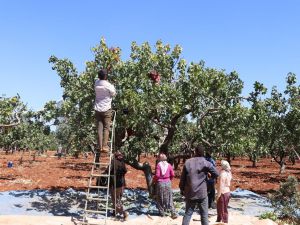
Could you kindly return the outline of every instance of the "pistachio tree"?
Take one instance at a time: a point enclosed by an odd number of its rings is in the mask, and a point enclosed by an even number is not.
[[[93,86],[99,69],[106,67],[109,71],[109,80],[116,86],[117,95],[113,102],[113,109],[117,111],[116,146],[125,153],[129,164],[138,169],[144,170],[148,183],[151,179],[151,169],[147,163],[141,164],[137,160],[139,155],[144,152],[153,153],[163,152],[167,154],[175,154],[179,152],[184,141],[181,139],[184,127],[188,123],[198,129],[191,129],[195,135],[202,132],[205,127],[201,127],[207,118],[220,111],[229,109],[239,97],[243,84],[236,72],[228,73],[224,71],[206,67],[203,61],[187,63],[181,56],[182,48],[177,45],[172,48],[169,44],[164,44],[158,40],[153,48],[148,42],[139,45],[134,41],[131,46],[131,51],[129,59],[121,60],[121,49],[116,47],[109,48],[103,38],[98,45],[92,49],[94,60],[87,62],[85,70],[79,73],[69,59],[59,59],[52,55],[49,60],[54,70],[56,70],[61,79],[61,85],[63,89],[63,101],[57,115],[64,117],[64,122],[71,128],[73,136],[69,140],[76,151],[82,151],[95,142],[95,131],[93,102],[95,97]],[[200,137],[197,141],[204,141]]]
[[[249,157],[250,161],[252,161],[252,167],[256,167],[257,162],[262,155],[268,155],[268,147],[265,142],[264,129],[262,129],[265,125],[268,119],[266,107],[266,102],[263,96],[267,93],[267,89],[262,83],[256,82],[254,84],[254,90],[250,94],[250,95],[247,99],[250,104],[250,107],[244,121],[245,131],[246,131],[245,136],[245,149],[246,153]]]
[[[16,96],[8,98],[6,97],[1,97],[0,100],[0,147],[4,148],[7,152],[10,149],[14,148],[15,145],[16,147],[17,141],[15,138],[16,134],[15,133],[15,127],[17,127],[21,122],[21,117],[20,119],[23,109],[24,111],[24,106],[22,102],[21,103],[20,98],[18,95]]]
[[[2,97],[0,100],[0,127],[1,131],[0,136],[0,147],[4,148],[7,152],[10,150],[21,149],[19,148],[26,149],[36,150],[39,152],[53,147],[54,137],[51,133],[50,128],[43,116],[44,112],[43,110],[36,112],[27,109],[26,105],[22,102],[19,95],[10,98]]]
[[[289,73],[286,80],[287,81],[286,90],[282,93],[278,91],[274,86],[271,92],[271,97],[267,99],[266,105],[267,109],[268,119],[262,128],[264,132],[265,141],[268,145],[269,150],[270,154],[279,165],[280,167],[280,173],[284,172],[286,165],[286,160],[288,156],[294,154],[298,155],[299,153],[300,136],[299,135],[300,125],[299,121],[300,116],[299,111],[300,113],[300,87],[296,83],[296,78],[295,74]]]

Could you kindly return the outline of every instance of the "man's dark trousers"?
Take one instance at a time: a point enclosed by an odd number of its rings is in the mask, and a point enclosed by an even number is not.
[[[202,199],[198,199],[194,200],[186,199],[186,209],[184,217],[182,223],[182,225],[189,225],[189,224],[195,208],[197,204],[198,205],[199,211],[199,213],[201,217],[201,225],[209,225],[208,216],[208,198],[206,195],[206,197]]]

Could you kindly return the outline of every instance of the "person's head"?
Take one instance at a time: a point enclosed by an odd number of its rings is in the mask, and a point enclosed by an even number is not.
[[[205,153],[205,157],[210,158],[211,158],[211,152],[210,151],[206,151]]]
[[[158,160],[161,161],[167,161],[167,157],[164,153],[160,153],[158,156]]]
[[[202,145],[197,145],[195,148],[195,155],[198,157],[204,157],[205,147]]]
[[[98,71],[98,78],[101,80],[107,80],[107,77],[108,73],[106,69],[100,69],[102,70]]]
[[[221,168],[226,171],[230,171],[231,169],[230,164],[227,162],[229,161],[223,160],[221,162]]]
[[[121,160],[125,157],[123,155],[120,151],[116,151],[114,154],[115,158],[119,160]]]

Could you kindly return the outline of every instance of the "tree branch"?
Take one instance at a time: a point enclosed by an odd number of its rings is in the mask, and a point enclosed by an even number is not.
[[[191,111],[191,109],[188,109],[184,108],[180,113],[175,115],[171,120],[169,127],[167,127],[168,131],[167,135],[164,141],[160,147],[160,151],[166,153],[168,152],[168,147],[172,140],[176,130],[176,125],[178,121],[181,117],[190,113]]]
[[[152,122],[164,128],[169,128],[170,126],[160,123],[157,119],[151,119]]]
[[[0,124],[0,128],[3,128],[12,127],[16,126],[20,124],[20,119],[18,115],[19,114],[16,114],[17,122],[9,124]]]
[[[296,150],[295,151],[294,146],[292,149],[293,151],[296,155],[298,159],[299,161],[300,159],[300,157]]]
[[[220,109],[218,108],[213,108],[209,109],[204,113],[200,116],[199,121],[198,119],[199,124],[198,128],[202,127],[200,128],[203,129],[203,124],[204,118],[210,114],[215,113]]]
[[[152,179],[152,171],[151,166],[148,162],[140,163],[135,159],[130,159],[132,160],[125,159],[125,163],[129,165],[135,169],[140,170],[142,170],[145,176],[148,190],[150,193],[150,186]]]
[[[201,141],[208,145],[210,147],[214,146],[212,145],[214,144],[212,144],[208,141],[203,138],[201,138]]]

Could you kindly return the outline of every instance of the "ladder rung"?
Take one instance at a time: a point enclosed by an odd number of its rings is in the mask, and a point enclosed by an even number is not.
[[[103,225],[103,224],[107,224],[105,222],[103,223],[103,221],[101,223],[96,223],[96,222],[80,222],[81,225]],[[104,220],[104,219],[103,219]]]
[[[102,214],[106,214],[106,210],[101,211],[97,210],[83,210],[87,213],[91,213]]]
[[[88,197],[85,199],[92,201],[105,201],[105,202],[109,199],[105,198],[98,198]]]
[[[108,187],[106,186],[88,186],[88,188],[93,188],[96,189],[94,188],[103,189],[108,189]]]
[[[109,177],[114,175],[102,174],[90,174],[90,176],[95,177]]]
[[[92,164],[96,165],[100,165],[101,166],[102,165],[104,166],[107,165],[105,166],[110,165],[110,163],[106,163],[98,162],[100,163],[93,162]]]
[[[92,166],[99,166],[97,165],[102,166],[109,166],[111,164],[109,163],[91,163],[95,165]]]
[[[98,213],[99,214],[106,213],[106,211],[111,210],[115,210],[113,208],[109,207],[105,208],[107,209],[101,210],[94,210],[86,209],[83,211],[90,213]]]

